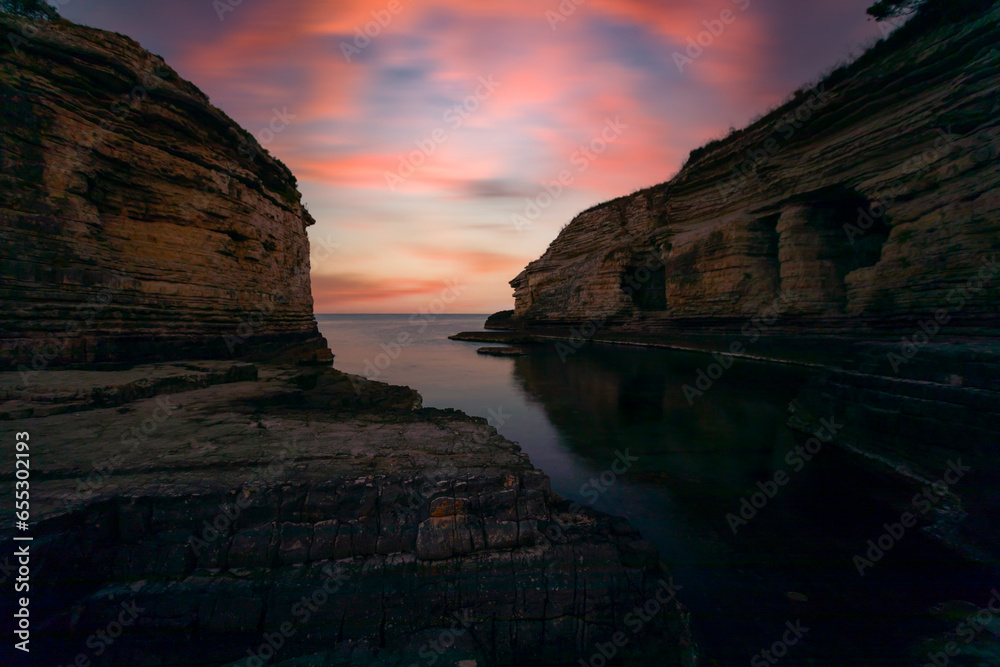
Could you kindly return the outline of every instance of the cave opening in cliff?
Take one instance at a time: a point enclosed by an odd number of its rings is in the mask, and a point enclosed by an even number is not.
[[[780,239],[777,227],[780,219],[780,213],[776,213],[757,220],[751,224],[751,232],[758,238],[757,245],[759,252],[759,260],[762,264],[762,271],[756,278],[756,289],[770,296],[777,296],[780,288],[780,260],[779,255]]]
[[[666,270],[661,261],[643,263],[636,266],[624,266],[620,279],[620,287],[625,294],[629,295],[638,309],[642,311],[663,311],[667,309],[666,286]]]
[[[842,277],[858,269],[874,266],[881,260],[882,249],[889,236],[890,228],[884,204],[873,202],[852,189],[839,188],[828,193],[818,207],[823,213],[815,218],[822,221],[828,229],[826,236],[830,254],[838,264],[838,272]]]
[[[862,198],[862,203],[855,208],[850,214],[857,219],[851,224],[845,224],[845,233],[849,240],[853,255],[853,261],[851,270],[873,266],[881,260],[883,247],[887,240],[891,231],[883,204],[873,204]]]

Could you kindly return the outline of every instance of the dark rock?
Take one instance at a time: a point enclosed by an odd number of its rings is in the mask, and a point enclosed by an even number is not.
[[[59,21],[41,29],[3,12],[0,25],[4,35],[32,34],[21,47],[0,52],[0,72],[5,110],[0,122],[0,145],[7,160],[0,197],[4,239],[0,246],[0,263],[12,278],[4,284],[5,307],[12,317],[0,334],[0,371],[24,365],[30,370],[85,363],[246,357],[293,363],[303,361],[329,364],[333,357],[317,330],[310,287],[307,227],[314,223],[297,190],[295,177],[192,84],[180,78],[166,63],[125,36]],[[111,113],[129,99],[126,114]]]
[[[488,317],[484,325],[484,329],[515,329],[519,327],[520,323],[515,317],[515,311],[512,309],[497,312]]]
[[[504,357],[505,356],[522,356],[530,353],[525,348],[517,347],[482,347],[477,349],[477,353],[483,355]]]
[[[101,434],[123,432],[159,398],[137,398],[116,407],[98,407],[37,419],[31,428],[64,445],[33,460],[32,502],[39,589],[32,598],[42,618],[76,619],[62,630],[40,628],[38,637],[47,652],[40,665],[70,662],[95,627],[103,627],[121,603],[133,600],[144,610],[138,623],[102,657],[103,665],[177,664],[222,665],[242,659],[285,625],[289,632],[274,664],[346,659],[370,665],[388,656],[409,656],[437,633],[463,630],[437,658],[442,665],[481,659],[487,664],[554,664],[586,658],[621,625],[614,622],[650,598],[664,573],[653,548],[626,524],[552,497],[547,477],[532,468],[525,455],[480,419],[445,411],[331,411],[302,408],[303,403],[324,403],[314,392],[340,391],[332,380],[303,390],[298,369],[261,366],[257,381],[213,385],[170,394],[175,410],[142,444],[142,452],[122,452],[108,478],[85,496],[74,496],[79,470],[118,451],[122,444]],[[690,664],[692,653],[684,608],[674,600],[636,639],[635,648],[669,665]],[[264,429],[257,426],[260,402],[271,404]],[[1,422],[0,437],[11,437],[12,422]],[[372,405],[373,397],[353,394],[357,405]],[[197,434],[198,447],[177,448]],[[11,479],[0,484],[0,493],[13,492]],[[81,388],[95,382],[76,377]]]

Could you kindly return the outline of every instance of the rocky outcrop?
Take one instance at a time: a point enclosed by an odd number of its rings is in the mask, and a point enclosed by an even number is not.
[[[830,414],[842,415],[846,426],[836,441],[862,465],[921,494],[958,458],[975,469],[934,512],[926,531],[972,558],[997,559],[997,496],[988,472],[997,470],[996,434],[1000,424],[1000,251],[1000,10],[1000,3],[978,0],[950,3],[931,0],[916,17],[852,64],[836,71],[748,127],[693,152],[680,172],[670,181],[583,211],[513,282],[518,332],[461,333],[457,339],[517,343],[554,340],[561,359],[590,342],[648,345],[712,352],[705,371],[714,379],[739,358],[764,359],[814,368],[817,378],[802,390],[792,426],[811,433]],[[707,374],[701,385],[687,379],[676,387],[674,399],[694,396],[712,384]]]
[[[576,216],[543,254],[510,283],[515,288],[516,316],[530,326],[596,320],[610,328],[634,322],[649,330],[677,331],[728,322],[733,330],[781,298],[789,302],[777,331],[855,332],[874,337],[887,329],[912,328],[917,318],[947,308],[950,332],[995,337],[998,325],[1000,225],[1000,85],[996,76],[1000,66],[1000,5],[986,2],[955,23],[920,16],[851,65],[837,71],[749,127],[694,152],[673,180],[595,207]]]
[[[254,660],[287,666],[444,664],[456,665],[571,665],[599,654],[598,643],[617,642],[616,652],[637,664],[694,665],[687,616],[653,547],[625,522],[560,499],[517,447],[480,420],[454,411],[420,410],[417,393],[324,369],[202,362],[180,372],[178,364],[142,366],[144,392],[125,391],[136,382],[127,374],[86,371],[43,372],[52,396],[118,396],[110,405],[89,404],[72,411],[0,423],[0,436],[13,442],[15,430],[31,433],[32,652],[39,664],[73,664],[81,654],[94,665],[252,665]],[[123,618],[110,643],[92,638]],[[16,384],[18,373],[0,373],[0,387]],[[13,533],[12,513],[1,519],[4,535]],[[0,482],[0,493],[13,494],[13,478]],[[13,467],[12,447],[4,464]]]
[[[908,511],[918,516],[923,532],[972,560],[993,564],[1000,553],[1000,493],[995,482],[995,471],[1000,469],[997,435],[1000,431],[1000,393],[968,384],[960,373],[953,375],[948,383],[887,377],[837,369],[815,377],[803,387],[793,405],[795,412],[790,425],[804,432],[813,433],[828,415],[844,415],[842,432],[838,433],[837,444],[855,455],[854,459],[865,469],[874,473],[885,486],[893,484],[907,490],[895,500],[901,515]],[[992,364],[993,379],[1000,364]],[[946,367],[956,366],[950,360]]]
[[[625,522],[560,499],[520,450],[484,422],[454,411],[424,410],[417,392],[298,363],[331,359],[312,315],[306,228],[311,223],[289,171],[159,59],[125,37],[59,22],[37,25],[1,16],[3,189],[0,197],[4,314],[0,337],[0,375],[0,440],[30,439],[30,525],[16,527],[13,513],[0,518],[4,537],[30,530],[30,599],[32,664],[323,667],[333,665],[569,665],[613,654],[628,664],[695,665],[696,658],[684,609],[654,547]],[[15,598],[6,595],[0,605],[12,638]],[[13,496],[17,480],[0,480],[0,493]],[[268,359],[267,364],[213,359],[234,356]],[[10,558],[0,563],[3,581],[14,571]],[[14,447],[8,447],[3,464],[14,469]],[[13,665],[11,641],[0,652]]]
[[[314,222],[302,205],[293,175],[192,85],[129,38],[65,22],[33,23],[0,14],[0,78],[2,181],[0,192],[0,265],[5,278],[0,291],[4,314],[0,326],[0,366],[35,370],[72,363],[240,356],[291,348],[292,358],[331,358],[313,318],[306,228]]]
[[[519,324],[514,315],[514,310],[499,311],[488,317],[484,325],[484,329],[505,329],[516,328]]]

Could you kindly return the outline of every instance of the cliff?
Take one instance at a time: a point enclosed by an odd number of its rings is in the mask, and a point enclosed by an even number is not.
[[[64,22],[35,23],[0,14],[0,29],[6,36],[0,44],[0,146],[3,164],[0,193],[0,263],[5,277],[0,293],[4,314],[0,324],[0,367],[39,370],[51,366],[85,362],[238,356],[299,346],[298,358],[331,358],[313,318],[306,228],[314,222],[301,203],[294,176],[199,90],[129,38]]]
[[[996,252],[1000,249],[1000,171],[997,158],[1000,147],[1000,6],[987,1],[958,21],[919,16],[857,60],[748,127],[693,152],[681,171],[670,181],[597,206],[576,216],[543,254],[514,279],[516,317],[526,326],[598,320],[610,329],[634,322],[648,331],[685,331],[739,324],[781,301],[783,315],[773,332],[853,332],[872,336],[887,328],[913,328],[916,318],[946,307],[950,314],[949,332],[996,336],[1000,282],[992,279],[963,295],[955,292],[995,271]]]
[[[655,548],[624,521],[560,499],[520,449],[481,420],[453,411],[423,410],[417,392],[294,362],[331,360],[312,314],[306,213],[291,173],[190,84],[128,38],[67,23],[29,23],[0,15],[3,161],[2,220],[3,321],[0,336],[0,438],[19,441],[17,460],[30,456],[30,525],[30,571],[30,648],[35,665],[358,665],[423,664],[558,665],[593,659],[605,645],[638,664],[692,665],[696,662],[686,613]],[[14,596],[1,602],[5,634],[14,637]],[[14,513],[0,519],[1,534],[14,537]],[[14,664],[14,642],[4,643],[0,663]],[[0,493],[14,494],[14,477],[0,481]],[[8,447],[2,463],[13,470],[16,449]],[[14,572],[9,558],[0,564],[3,582]]]
[[[670,398],[692,406],[740,357],[808,366],[819,375],[799,392],[790,427],[811,434],[831,415],[843,416],[845,426],[835,442],[860,466],[907,490],[897,501],[904,512],[912,495],[930,486],[957,457],[977,471],[936,511],[926,532],[966,556],[989,561],[997,558],[997,495],[989,473],[999,466],[995,437],[1000,427],[1000,82],[1000,2],[966,0],[962,2],[936,2],[851,64],[840,68],[746,128],[696,150],[674,179],[594,207],[573,218],[544,253],[513,280],[517,332],[458,333],[455,339],[524,343],[554,341],[562,361],[589,342],[655,346],[712,352],[700,374],[676,382]]]

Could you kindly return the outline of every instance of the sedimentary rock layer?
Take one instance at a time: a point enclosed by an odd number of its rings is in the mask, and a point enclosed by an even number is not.
[[[340,374],[333,370],[210,362],[143,366],[146,394],[116,390],[135,384],[132,375],[83,371],[45,371],[44,384],[58,405],[81,395],[121,396],[111,407],[73,404],[76,411],[0,422],[0,436],[13,443],[13,430],[31,433],[32,604],[38,664],[73,664],[81,654],[94,665],[247,665],[250,657],[273,654],[265,663],[294,666],[447,664],[510,665],[577,665],[620,632],[619,656],[653,656],[657,665],[693,664],[686,616],[653,547],[624,521],[572,505],[552,494],[547,480],[519,449],[483,421],[454,411],[416,410],[421,398],[413,391]],[[137,617],[98,653],[89,637],[118,619],[123,610]],[[14,529],[10,512],[0,525],[7,536]],[[1,493],[13,495],[13,479],[0,483]],[[3,373],[0,384],[17,383],[17,373]]]
[[[314,222],[301,203],[294,176],[194,86],[128,37],[61,22],[35,24],[0,14],[0,80],[2,175],[0,179],[0,264],[4,278],[0,293],[0,365],[33,368],[80,362],[239,355],[275,344],[301,343],[306,357],[326,348],[313,321],[306,228]]]
[[[748,127],[696,151],[673,180],[589,209],[572,220],[544,253],[513,280],[517,318],[528,325],[607,319],[606,327],[636,321],[650,330],[675,324],[687,330],[716,320],[739,324],[777,302],[781,304],[780,328],[815,331],[912,326],[913,318],[947,308],[950,331],[995,335],[1000,301],[1000,161],[1000,4],[953,22],[933,22],[919,17],[857,61]]]

